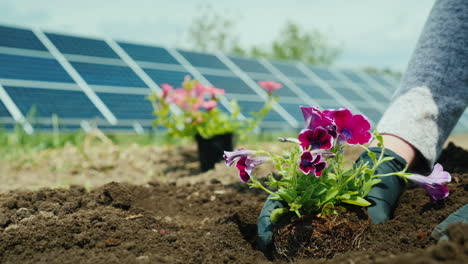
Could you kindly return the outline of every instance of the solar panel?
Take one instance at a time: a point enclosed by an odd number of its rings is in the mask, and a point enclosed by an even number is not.
[[[344,84],[342,83],[337,83],[333,82],[335,83],[330,83],[330,86],[343,96],[347,98],[349,100],[360,101],[365,102],[365,100],[356,92],[352,89],[351,89]]]
[[[250,113],[259,111],[263,106],[263,102],[259,101],[260,102],[246,101],[239,101],[238,103],[242,110],[242,113],[248,117],[251,117]],[[279,115],[276,111],[270,111],[267,115],[264,120],[267,121],[281,122],[285,122],[284,118]]]
[[[235,57],[229,56],[228,58],[234,62],[240,69],[246,72],[254,73],[258,73],[271,74],[271,72],[266,69],[262,64],[255,59],[251,59]]]
[[[71,64],[88,84],[95,85],[109,85],[113,86],[134,87],[147,87],[144,83],[129,67],[123,66],[108,65],[102,64],[97,64],[81,62],[73,62],[72,60]]]
[[[399,81],[393,76],[355,72],[351,70],[336,70],[291,62],[272,61],[181,50],[137,43],[105,41],[99,38],[90,38],[51,33],[45,34],[57,48],[59,54],[48,44],[51,54],[42,42],[47,43],[47,38],[36,38],[43,35],[40,31],[4,26],[0,26],[0,80],[5,90],[24,116],[35,107],[40,123],[35,124],[38,130],[51,130],[50,117],[56,114],[67,123],[64,129],[80,129],[79,122],[83,120],[97,119],[101,129],[113,131],[133,130],[136,122],[149,131],[153,119],[151,103],[144,98],[151,90],[156,88],[151,81],[159,85],[167,83],[179,88],[184,78],[191,73],[201,80],[206,80],[215,86],[226,90],[228,99],[236,99],[241,107],[244,115],[249,116],[250,112],[259,110],[264,104],[263,94],[253,82],[268,80],[280,82],[285,87],[273,93],[280,96],[280,100],[276,108],[269,113],[262,125],[264,129],[279,129],[290,128],[296,125],[293,119],[302,125],[302,116],[299,106],[317,103],[325,109],[335,109],[341,107],[349,107],[366,115],[375,123],[381,118],[381,110],[389,103],[390,94],[394,92]],[[86,83],[77,85],[57,60],[52,58],[63,56],[70,64],[79,76],[73,76],[78,82],[80,75]],[[4,104],[0,101],[0,126],[11,128],[13,119]],[[117,125],[107,124],[100,111],[106,113],[107,121],[113,114],[117,119]],[[458,126],[468,129],[468,119],[466,112]],[[223,104],[219,104],[220,109],[227,111]],[[99,106],[99,111],[89,98]],[[66,61],[59,61],[65,65]],[[107,107],[111,113],[106,112]]]
[[[209,68],[225,70],[229,70],[225,64],[223,63],[214,55],[204,53],[194,52],[185,51],[179,50],[179,53],[187,59],[193,66],[198,67]]]
[[[5,117],[11,117],[11,116],[9,112],[6,108],[4,104],[0,101],[0,118]]]
[[[300,84],[296,83],[296,85],[302,89],[305,92],[312,98],[319,101],[319,102],[324,99],[327,100],[335,100],[334,97],[324,91],[320,86],[312,84]]]
[[[302,78],[306,79],[309,78],[292,63],[285,63],[273,62],[272,64],[279,70],[289,78]]]
[[[170,64],[174,64],[179,65],[179,63],[168,53],[166,49],[158,47],[154,47],[150,46],[119,42],[118,43],[127,53],[131,57],[136,61],[149,62],[161,63]]]
[[[333,73],[328,70],[324,68],[314,67],[316,66],[307,65],[308,68],[321,79],[327,81],[340,81]]]
[[[29,49],[43,51],[48,51],[45,47],[34,34],[31,30],[19,29],[10,27],[0,26],[0,46],[8,47],[25,49]]]
[[[92,56],[97,57],[110,58],[114,58],[119,59],[119,56],[107,45],[105,41],[101,40],[88,38],[69,36],[51,33],[46,33],[46,35],[52,42],[56,46],[59,51],[65,54],[70,54]]]
[[[238,77],[234,77],[222,76],[205,74],[204,77],[211,83],[216,87],[221,87],[219,88],[225,89],[226,93],[247,94],[251,95],[255,97],[260,97],[256,94],[255,94],[253,90],[239,78]]]
[[[35,111],[34,117],[44,117],[49,118],[54,114],[58,115],[61,118],[76,118],[83,119],[102,118],[101,114],[84,93],[80,91],[47,89],[26,87],[4,86],[4,88],[14,102],[18,107],[24,116],[28,115],[31,111]]]
[[[146,95],[122,94],[110,93],[106,93],[98,92],[97,94],[101,99],[108,107],[114,114],[118,119],[123,119],[142,120],[146,119],[150,120],[154,118],[152,114],[153,109],[151,103],[146,99]]]
[[[171,85],[175,87],[181,87],[181,85],[185,77],[191,75],[187,72],[177,71],[166,70],[152,69],[148,69],[144,68],[145,73],[156,83],[159,85],[166,83]]]
[[[354,72],[341,70],[340,72],[343,74],[352,81],[357,83],[360,84],[366,84],[367,82],[360,77],[355,73]]]
[[[53,59],[41,58],[25,56],[2,54],[0,52],[0,78],[10,79],[29,80],[72,83],[73,81],[57,61]]]

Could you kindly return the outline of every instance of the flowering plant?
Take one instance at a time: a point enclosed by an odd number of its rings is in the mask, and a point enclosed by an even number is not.
[[[280,89],[282,85],[278,83],[270,81],[262,81],[258,83],[268,92],[268,98],[262,108],[257,112],[250,114],[254,117],[241,119],[240,108],[235,100],[230,101],[230,106],[232,111],[230,115],[220,110],[219,105],[220,98],[225,94],[225,90],[210,86],[206,86],[199,82],[187,76],[183,82],[181,88],[174,89],[170,84],[161,84],[162,92],[158,94],[154,93],[150,94],[149,99],[152,103],[155,117],[154,126],[161,125],[167,129],[169,135],[177,137],[192,137],[198,134],[204,138],[210,138],[216,135],[231,133],[235,132],[242,135],[250,131],[257,126],[270,110],[273,102],[277,101],[277,97],[273,96],[272,90]]]
[[[298,138],[280,138],[280,141],[292,143],[291,149],[281,155],[268,152],[242,149],[225,153],[226,164],[230,166],[235,163],[242,181],[247,182],[251,187],[260,188],[270,194],[270,199],[284,202],[289,207],[276,209],[270,217],[290,211],[294,212],[299,216],[304,213],[309,214],[316,213],[320,216],[338,213],[338,209],[344,204],[349,204],[361,206],[371,205],[365,198],[373,186],[381,181],[379,177],[396,175],[406,180],[411,180],[424,187],[433,199],[444,199],[448,194],[448,189],[443,184],[450,181],[450,175],[444,171],[440,164],[436,165],[431,175],[427,177],[420,175],[406,173],[406,168],[401,171],[385,174],[376,174],[377,170],[380,165],[393,159],[392,157],[384,157],[384,150],[378,155],[363,145],[369,143],[373,138],[378,141],[378,146],[383,148],[383,138],[376,132],[370,133],[371,126],[366,117],[358,114],[354,115],[347,108],[320,111],[317,107],[301,107],[305,122],[305,128],[299,133]],[[357,162],[350,168],[345,168],[345,162],[343,148],[346,144],[358,145],[364,148],[373,162]],[[253,168],[267,161],[272,162],[280,177],[269,176],[265,184],[277,190],[271,190],[264,186],[252,173]]]

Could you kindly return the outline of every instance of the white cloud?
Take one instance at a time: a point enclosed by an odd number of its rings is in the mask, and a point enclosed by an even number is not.
[[[83,0],[79,1],[63,0],[38,1],[34,0],[1,0],[0,5],[0,23],[14,24],[27,26],[36,25],[46,30],[100,37],[107,36],[123,40],[169,45],[188,46],[181,43],[184,34],[189,27],[192,19],[197,13],[198,7],[208,5],[220,12],[226,12],[237,19],[236,31],[241,36],[241,43],[246,45],[257,44],[266,44],[275,38],[286,21],[292,21],[307,29],[316,28],[325,33],[338,43],[344,43],[344,52],[336,64],[353,68],[363,66],[390,67],[402,70],[407,62],[434,0],[409,1],[405,0],[293,0],[287,1],[269,0],[241,0],[231,1],[225,0],[193,1],[175,0],[170,1],[142,0],[125,1],[111,0]]]

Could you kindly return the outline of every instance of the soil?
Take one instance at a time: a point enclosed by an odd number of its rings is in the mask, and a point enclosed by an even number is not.
[[[257,217],[266,198],[265,194],[238,181],[235,171],[218,164],[213,171],[197,175],[195,166],[187,176],[174,176],[175,179],[164,181],[159,178],[151,178],[146,185],[113,182],[91,189],[84,188],[83,184],[66,188],[44,188],[37,190],[12,190],[0,194],[0,263],[266,263],[270,262],[256,247],[256,225]],[[433,203],[421,188],[410,188],[403,194],[393,220],[368,227],[361,237],[360,244],[347,251],[332,256],[328,259],[298,258],[293,261],[302,263],[468,263],[468,224],[452,225],[449,234],[450,240],[438,243],[429,236],[433,228],[451,213],[468,203],[468,172],[465,166],[467,152],[450,145],[440,159],[445,168],[452,172],[453,181],[448,186],[451,193],[447,199]],[[174,157],[166,158],[166,164],[174,160],[185,167],[184,160],[179,153],[173,152]],[[47,172],[30,169],[29,173],[40,178]],[[100,173],[116,169],[97,167]],[[161,165],[171,174],[171,164]],[[136,175],[122,175],[119,177],[132,179]],[[275,263],[290,263],[276,258]],[[153,162],[161,157],[151,156]],[[115,160],[121,160],[123,151]],[[96,159],[88,159],[90,165]],[[184,173],[191,170],[184,167]]]

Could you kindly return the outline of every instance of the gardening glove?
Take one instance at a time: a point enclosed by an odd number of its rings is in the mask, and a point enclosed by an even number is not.
[[[435,228],[431,234],[431,237],[440,241],[443,240],[448,240],[447,231],[449,224],[455,223],[462,222],[468,223],[468,204],[466,204],[466,205],[450,215],[443,221],[437,226]]]
[[[268,257],[273,251],[274,244],[273,243],[273,224],[271,221],[271,217],[272,213],[275,209],[284,208],[286,209],[284,204],[279,201],[267,199],[263,207],[259,216],[257,228],[258,238],[258,245],[260,250]],[[268,198],[272,198],[271,194]]]
[[[368,194],[367,199],[371,204],[367,209],[373,223],[376,224],[390,219],[396,206],[396,204],[400,196],[404,186],[404,182],[399,176],[387,176],[385,177],[381,177],[381,182],[374,186]],[[382,163],[377,169],[375,173],[378,174],[386,174],[403,170],[408,163],[401,157],[389,149],[384,149],[384,157],[392,157],[395,159]],[[367,152],[363,152],[356,162],[369,162],[369,166],[373,166],[373,162]],[[382,148],[378,147],[374,147],[369,149],[377,155],[378,158],[382,152]]]

